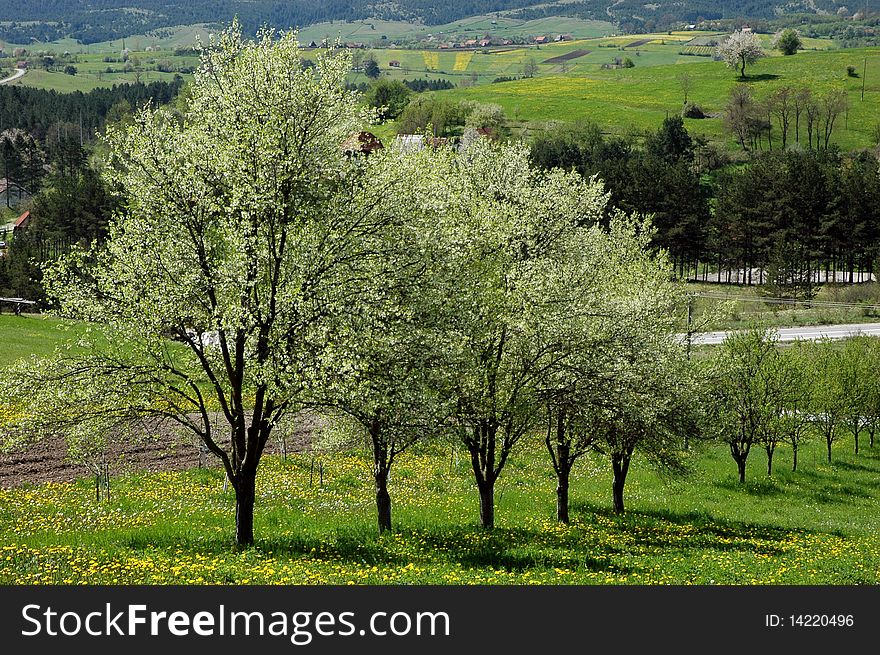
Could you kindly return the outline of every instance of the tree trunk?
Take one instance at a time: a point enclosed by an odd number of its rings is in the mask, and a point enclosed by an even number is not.
[[[378,526],[380,534],[387,531],[390,532],[392,528],[391,517],[391,499],[387,489],[388,469],[377,470],[374,473],[376,496],[376,502],[378,521]]]
[[[234,487],[236,498],[235,520],[236,526],[236,544],[240,547],[254,545],[254,533],[253,529],[254,523],[255,489],[256,470],[252,471],[242,471],[236,476]]]
[[[772,462],[773,456],[775,449],[775,445],[771,446],[768,446],[765,448],[767,453],[767,475],[772,477]]]
[[[797,469],[798,457],[798,447],[797,443],[792,443],[793,457],[793,461],[792,470],[794,473]]]
[[[490,530],[494,528],[494,481],[481,481],[478,485],[480,500],[480,518],[481,526],[485,529]]]
[[[469,451],[472,467],[480,498],[480,521],[483,528],[491,530],[494,526],[494,485],[505,459],[504,453],[500,457],[500,463],[496,470],[497,424],[491,421],[484,421],[473,428],[473,436],[465,439],[465,444]]]
[[[612,464],[614,473],[613,486],[613,509],[616,514],[623,514],[625,509],[624,504],[624,488],[631,455],[620,453],[616,453],[612,455]]]
[[[740,484],[745,482],[746,467],[746,463],[748,456],[750,447],[741,447],[735,442],[729,443],[731,455],[737,464]]]
[[[827,452],[827,459],[828,463],[832,463],[832,445],[833,441],[830,437],[826,436]]]
[[[855,454],[859,454],[859,434],[857,430],[854,434],[855,444]]]
[[[391,517],[391,501],[387,486],[388,478],[393,460],[393,447],[389,453],[389,444],[386,440],[386,434],[383,429],[384,425],[377,415],[373,417],[368,427],[371,439],[374,460],[373,471],[375,487],[378,527],[380,534],[392,530]]]
[[[557,478],[558,482],[556,491],[557,497],[557,520],[562,523],[569,524],[569,490],[570,468],[562,463],[557,474]]]

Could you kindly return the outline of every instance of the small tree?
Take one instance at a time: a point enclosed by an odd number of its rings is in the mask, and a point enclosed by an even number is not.
[[[831,342],[821,341],[807,347],[809,367],[810,413],[814,422],[825,441],[827,449],[827,462],[832,463],[832,446],[840,437],[840,427],[846,412],[848,401],[845,395],[843,380],[841,373],[844,364],[843,355]]]
[[[530,57],[524,62],[522,72],[523,77],[527,78],[531,78],[535,76],[538,72],[538,66],[534,58]]]
[[[371,79],[377,79],[381,73],[379,65],[372,53],[363,58],[362,67],[363,71],[366,76]]]
[[[633,457],[637,451],[661,471],[684,474],[683,444],[686,438],[696,436],[698,421],[693,393],[681,345],[670,332],[649,330],[651,337],[637,329],[633,338],[626,339],[627,347],[619,353],[618,366],[607,388],[606,404],[594,414],[593,449],[609,458],[612,468],[612,497],[614,513],[624,513],[624,488]]]
[[[739,70],[741,78],[745,79],[745,70],[747,65],[752,65],[760,58],[765,56],[760,40],[757,35],[751,32],[737,31],[717,46],[717,53],[730,69]]]
[[[751,90],[746,84],[736,84],[731,91],[727,104],[724,118],[726,127],[735,137],[743,149],[747,150],[752,139],[756,117],[756,107]]]
[[[776,419],[775,431],[792,447],[792,471],[797,471],[799,447],[808,436],[811,429],[809,368],[806,364],[802,352],[797,348],[789,348],[782,351],[778,369],[783,377],[783,403]],[[772,453],[768,453],[768,475],[772,470]]]
[[[797,51],[803,47],[798,31],[792,28],[787,28],[776,33],[773,38],[772,43],[772,47],[779,50],[784,55],[794,55]]]
[[[385,119],[396,118],[403,112],[409,102],[412,92],[401,80],[378,79],[372,83],[365,95],[365,99],[370,106],[376,108],[380,116]]]
[[[727,444],[738,468],[739,481],[744,484],[746,477],[746,462],[753,445],[763,443],[772,431],[785,405],[785,387],[778,375],[778,360],[780,356],[776,346],[777,338],[773,333],[759,329],[752,329],[747,331],[729,336],[720,347],[713,363],[711,377],[712,413],[714,417],[710,429],[718,439]],[[772,462],[772,447],[768,454]]]
[[[844,345],[839,373],[841,381],[841,392],[844,402],[842,416],[842,423],[854,437],[854,453],[859,454],[859,437],[862,431],[868,429],[871,422],[871,392],[872,378],[875,374],[872,358],[873,346],[867,337],[857,337],[852,339],[848,339]]]
[[[694,87],[694,76],[686,72],[679,74],[676,78],[682,90],[684,99],[683,100],[683,105],[687,105],[690,93]]]

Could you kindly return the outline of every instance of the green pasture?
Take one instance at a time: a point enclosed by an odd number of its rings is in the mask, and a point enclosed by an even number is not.
[[[798,472],[790,472],[790,454],[782,448],[775,456],[773,477],[767,477],[764,453],[756,449],[750,458],[747,483],[738,484],[734,462],[723,447],[699,447],[690,453],[691,474],[675,481],[660,478],[641,460],[635,459],[627,486],[627,513],[619,517],[610,512],[611,465],[599,456],[583,459],[573,471],[571,525],[560,525],[554,520],[555,480],[541,442],[537,437],[512,457],[497,484],[497,528],[491,532],[478,528],[477,500],[466,454],[450,446],[432,445],[401,456],[391,476],[395,533],[376,535],[369,457],[363,450],[325,456],[323,482],[314,473],[314,459],[308,454],[266,458],[258,478],[255,548],[236,553],[232,538],[234,507],[232,492],[223,490],[221,471],[215,468],[163,473],[130,473],[113,479],[110,502],[96,503],[91,479],[0,490],[0,582],[7,584],[849,584],[878,584],[880,568],[880,446],[852,455],[850,439],[837,445],[834,464],[825,464],[822,444],[815,442],[801,448]]]
[[[709,114],[722,112],[731,89],[739,83],[738,75],[719,62],[700,57],[682,57],[687,62],[649,67],[640,65],[641,58],[632,58],[636,64],[634,68],[551,75],[508,82],[439,92],[447,99],[499,103],[513,120],[529,126],[552,120],[592,120],[613,131],[656,129],[666,115],[677,113],[681,108],[683,95],[678,76],[686,72],[694,80],[690,98]],[[833,88],[845,88],[849,98],[849,112],[838,121],[833,140],[844,149],[870,146],[872,130],[880,119],[880,48],[818,52],[803,52],[791,57],[773,56],[764,58],[748,69],[746,83],[751,86],[757,98],[763,98],[781,85],[808,86],[818,94]],[[724,133],[721,118],[686,119],[690,131],[718,138]],[[846,67],[855,65],[859,77],[848,77]],[[865,84],[864,102],[860,99],[863,80]],[[862,78],[865,59],[868,73]]]
[[[0,314],[0,366],[6,366],[21,358],[33,355],[44,357],[52,354],[57,347],[72,343],[85,332],[85,326],[54,318],[27,314],[15,317],[10,306],[4,303],[1,308],[4,313]]]

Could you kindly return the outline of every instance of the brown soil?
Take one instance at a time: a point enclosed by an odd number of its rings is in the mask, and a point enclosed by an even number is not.
[[[200,453],[194,442],[174,430],[162,430],[158,438],[133,439],[110,445],[107,458],[112,476],[134,471],[168,471],[190,469],[200,465]],[[0,453],[0,487],[8,488],[44,482],[63,482],[91,476],[92,472],[85,466],[73,464],[67,459],[64,439],[59,436],[42,440],[20,451],[9,453]],[[287,441],[287,452],[303,451],[307,446],[317,421],[312,416],[296,420],[294,432]],[[220,460],[211,454],[202,455],[202,464],[211,467],[220,467]],[[276,441],[270,440],[265,449],[266,454],[278,453],[281,449]]]
[[[550,58],[540,63],[545,64],[559,64],[590,54],[590,50],[579,49],[565,54]]]

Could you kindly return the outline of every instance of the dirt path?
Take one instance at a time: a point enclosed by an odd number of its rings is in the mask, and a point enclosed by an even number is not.
[[[8,83],[16,80],[20,78],[25,75],[26,69],[17,68],[15,73],[10,76],[0,80],[0,85]]]
[[[44,482],[60,482],[71,481],[92,475],[88,468],[70,463],[66,457],[66,446],[62,437],[42,440],[22,451],[10,453],[0,453],[0,487],[8,488]],[[159,438],[139,439],[113,445],[107,454],[112,476],[135,471],[165,471],[190,469],[199,466],[199,451],[193,441],[175,432],[163,432]],[[302,451],[307,447],[317,420],[312,417],[301,417],[296,421],[294,433],[287,441],[288,452]],[[220,467],[220,461],[212,454],[203,458],[207,466]],[[266,455],[279,452],[278,444],[271,440],[265,450]]]

